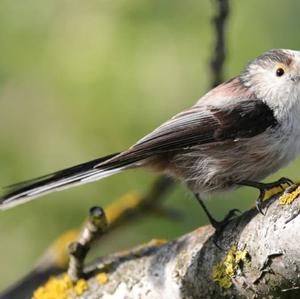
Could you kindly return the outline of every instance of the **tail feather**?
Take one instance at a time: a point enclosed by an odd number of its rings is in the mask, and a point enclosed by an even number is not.
[[[101,179],[119,172],[127,168],[132,163],[123,164],[125,163],[115,164],[112,168],[108,163],[107,167],[104,162],[106,162],[119,154],[115,154],[100,158],[84,163],[62,170],[34,179],[12,185],[4,188],[6,192],[0,199],[0,210],[4,210],[31,200],[51,192],[66,189],[69,187],[79,185]],[[101,163],[104,163],[104,167],[101,167]]]

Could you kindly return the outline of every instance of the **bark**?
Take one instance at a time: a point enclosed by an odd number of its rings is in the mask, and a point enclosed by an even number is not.
[[[208,298],[299,298],[300,274],[300,246],[299,239],[300,233],[299,198],[288,204],[281,205],[275,196],[268,204],[266,215],[259,214],[255,209],[249,210],[228,224],[221,235],[216,240],[218,247],[214,242],[215,237],[214,230],[211,226],[205,226],[166,244],[154,242],[128,252],[101,258],[86,269],[86,279],[80,283],[85,286],[78,292],[71,288],[67,291],[77,298],[91,299],[96,298],[143,298],[147,299]],[[46,298],[36,296],[37,299]]]

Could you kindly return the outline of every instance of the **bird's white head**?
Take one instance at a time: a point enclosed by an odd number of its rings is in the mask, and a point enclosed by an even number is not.
[[[300,111],[300,52],[298,51],[283,49],[273,49],[263,54],[250,62],[241,76],[243,83],[255,93],[257,97],[267,103],[270,107],[274,109],[274,113],[278,115],[296,108],[296,110]]]

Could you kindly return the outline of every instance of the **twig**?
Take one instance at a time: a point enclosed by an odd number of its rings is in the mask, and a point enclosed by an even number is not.
[[[228,0],[215,0],[217,7],[217,14],[213,19],[213,23],[215,28],[216,38],[214,50],[211,62],[212,82],[211,86],[214,87],[220,84],[223,80],[223,67],[225,60],[226,56],[225,33],[225,27],[226,23],[229,13],[229,5]]]
[[[0,294],[0,299],[5,299],[18,298],[18,296],[30,296],[37,287],[45,282],[49,277],[62,272],[66,270],[69,264],[68,245],[80,238],[80,230],[69,230],[64,233],[51,244],[33,270],[22,279]],[[109,233],[112,233],[116,229],[131,221],[135,221],[139,217],[151,213],[159,213],[160,215],[163,209],[160,205],[162,200],[171,189],[172,185],[172,179],[165,177],[159,177],[144,196],[142,196],[137,193],[133,192],[128,193],[112,203],[105,209],[108,223],[109,223]],[[99,241],[104,234],[96,235],[95,241]],[[166,210],[163,216],[167,215],[172,216],[172,214]]]
[[[92,207],[89,212],[90,214],[89,219],[84,226],[82,230],[79,238],[77,242],[74,242],[69,245],[69,250],[70,258],[68,270],[68,274],[72,282],[77,282],[80,278],[84,278],[84,274],[83,270],[84,266],[84,261],[92,243],[97,238],[102,235],[106,232],[108,226],[106,216],[103,209],[99,207]]]

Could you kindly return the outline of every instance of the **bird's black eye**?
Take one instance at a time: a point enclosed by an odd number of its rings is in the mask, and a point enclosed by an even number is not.
[[[277,77],[281,77],[284,73],[285,72],[283,68],[282,67],[278,67],[276,70],[276,75]]]

